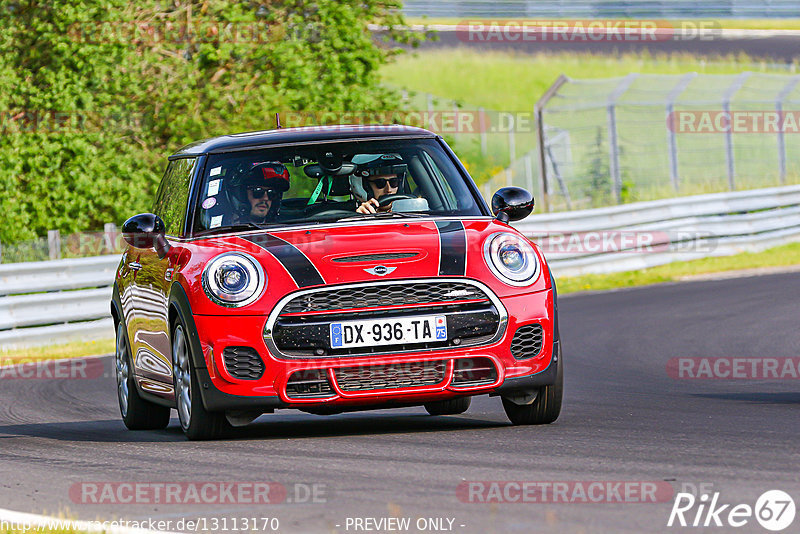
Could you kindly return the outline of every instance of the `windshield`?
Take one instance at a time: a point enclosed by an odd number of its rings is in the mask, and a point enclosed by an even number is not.
[[[210,155],[206,165],[195,215],[194,232],[201,234],[228,230],[256,228],[390,217],[465,216],[479,216],[484,214],[462,176],[436,141],[432,139],[374,141],[302,145]]]

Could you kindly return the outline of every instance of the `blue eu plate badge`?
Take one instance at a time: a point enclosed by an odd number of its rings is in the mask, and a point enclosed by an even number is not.
[[[333,323],[331,326],[331,348],[343,347],[342,328],[342,323]]]

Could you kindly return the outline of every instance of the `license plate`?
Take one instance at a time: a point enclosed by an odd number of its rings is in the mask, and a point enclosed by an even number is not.
[[[418,316],[412,317],[389,319],[337,322],[330,325],[330,339],[332,348],[346,348],[446,341],[447,337],[447,322],[445,316]]]

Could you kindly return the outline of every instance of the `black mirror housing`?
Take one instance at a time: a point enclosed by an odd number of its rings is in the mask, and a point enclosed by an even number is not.
[[[122,229],[124,238],[127,243],[133,247],[138,248],[155,248],[160,258],[163,258],[170,247],[169,243],[165,237],[166,230],[163,220],[159,217],[151,213],[144,213],[133,216],[125,222]]]
[[[527,217],[534,210],[534,199],[531,193],[522,188],[516,187],[506,187],[500,189],[494,194],[491,204],[492,211],[498,220],[505,223],[521,220]]]

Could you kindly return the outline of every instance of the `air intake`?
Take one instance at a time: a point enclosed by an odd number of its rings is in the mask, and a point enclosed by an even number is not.
[[[542,326],[538,324],[531,324],[519,328],[515,334],[511,344],[511,354],[515,359],[520,360],[532,358],[539,355],[543,346],[544,334]]]
[[[323,398],[335,396],[327,377],[327,373],[325,369],[308,369],[294,372],[290,377],[287,383],[286,389],[286,393],[289,398],[299,399],[304,398]]]
[[[263,362],[256,350],[250,347],[226,347],[223,352],[223,360],[226,368],[229,374],[234,377],[243,380],[257,380],[264,374],[265,367]]]
[[[470,387],[491,384],[497,380],[497,371],[491,359],[483,357],[478,358],[470,358],[456,359],[454,362],[454,369],[452,383],[452,387]]]
[[[368,262],[378,262],[383,261],[405,259],[417,256],[419,253],[388,253],[374,254],[350,256],[336,258],[331,261],[341,263]]]

